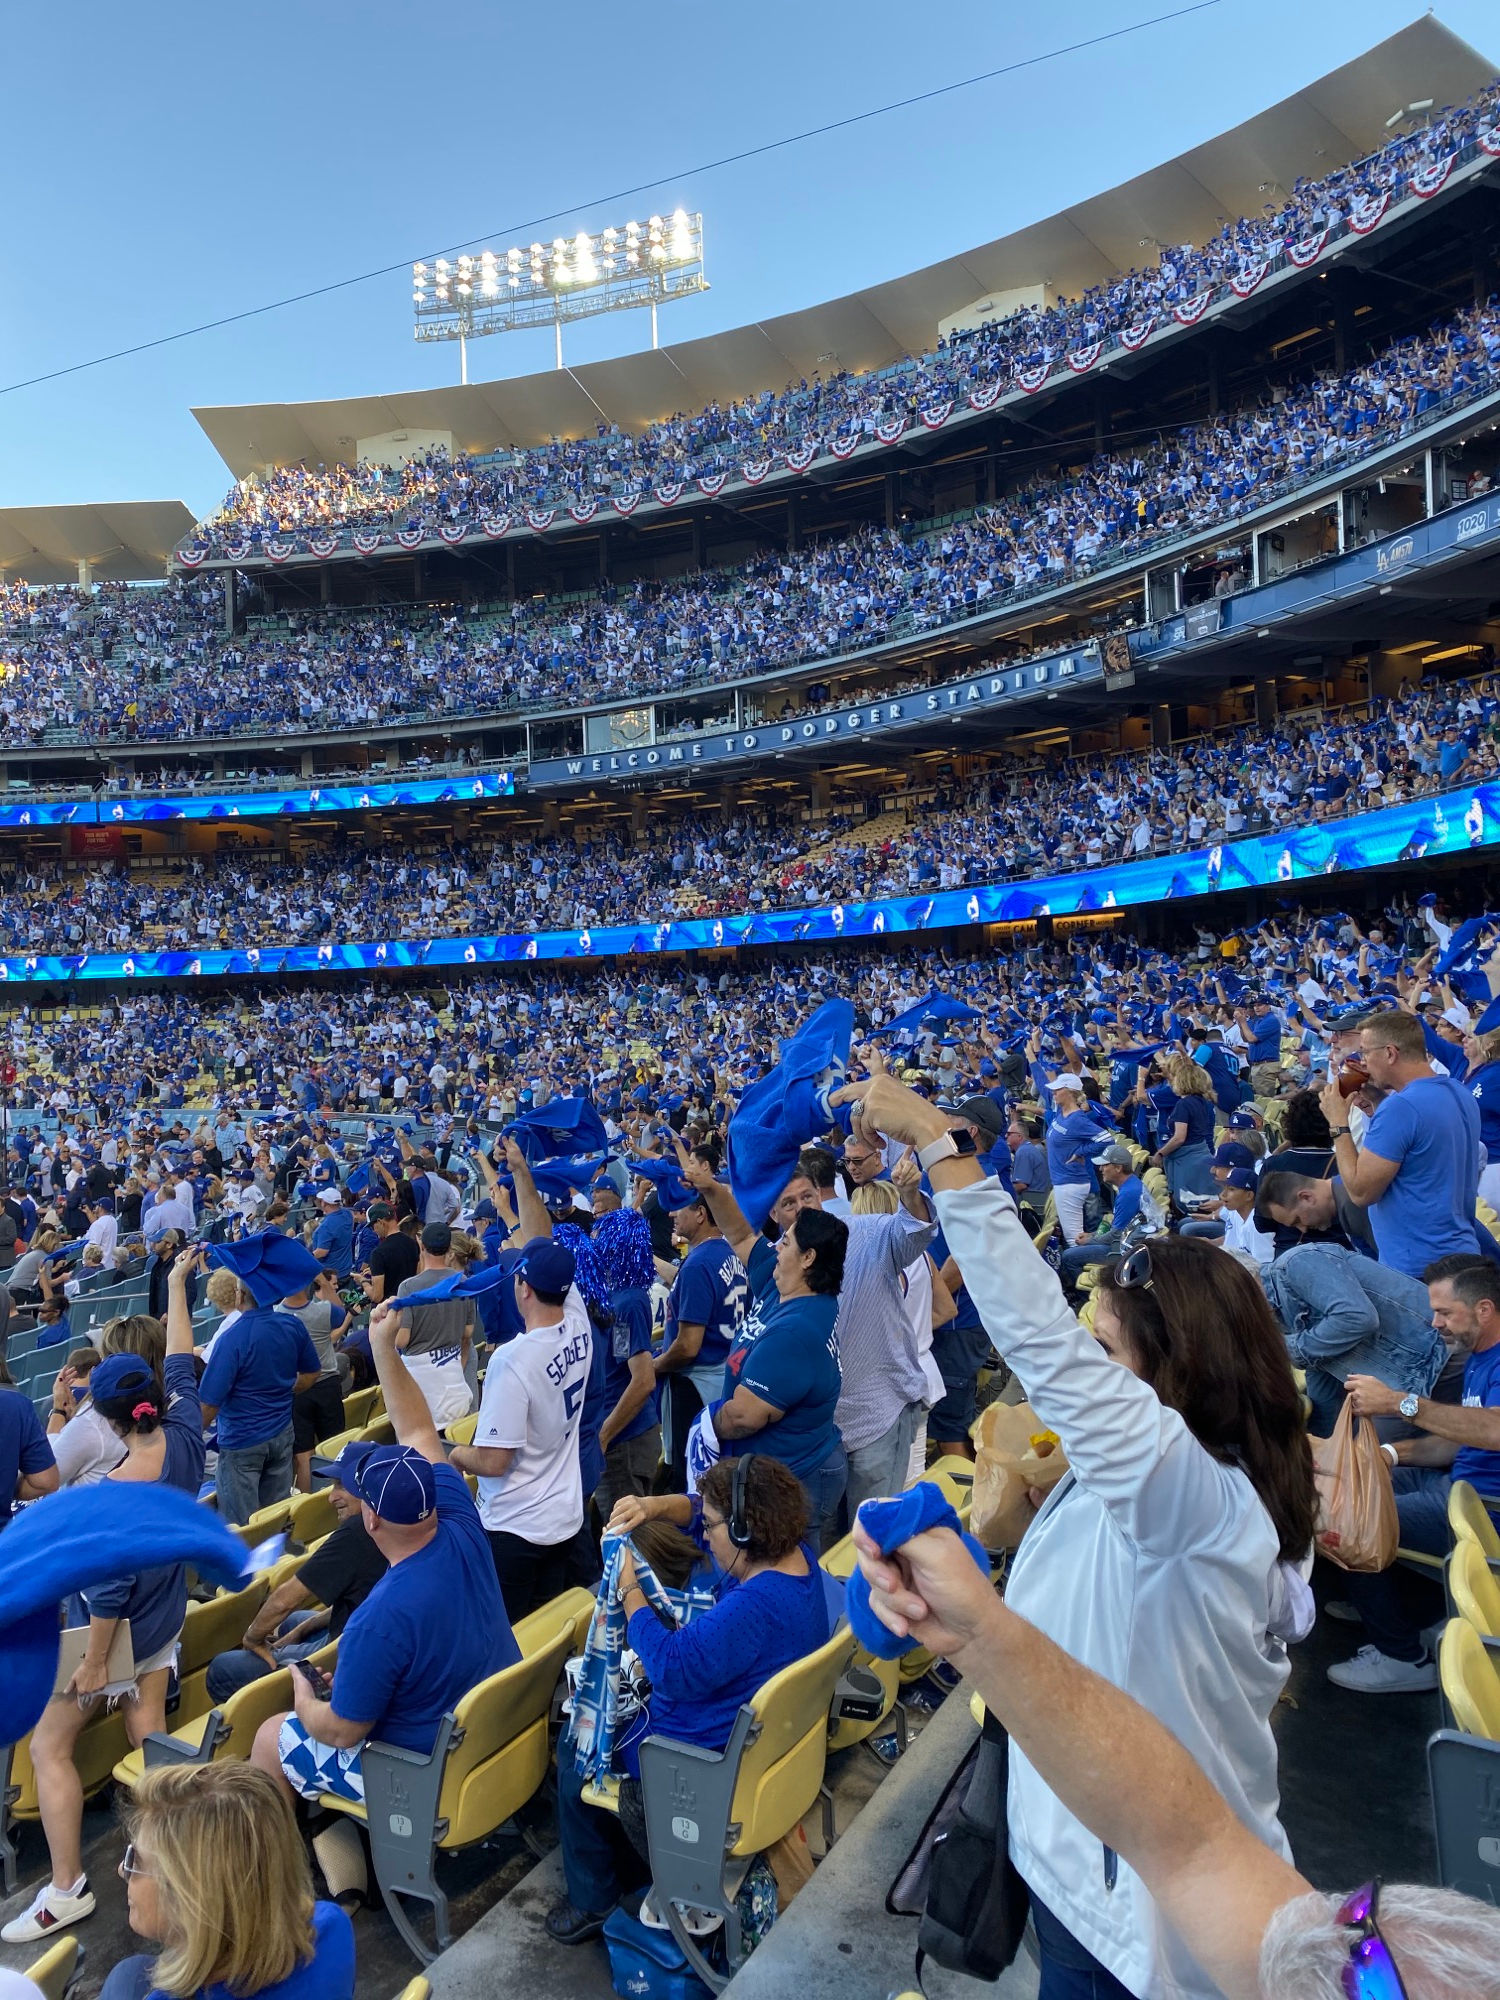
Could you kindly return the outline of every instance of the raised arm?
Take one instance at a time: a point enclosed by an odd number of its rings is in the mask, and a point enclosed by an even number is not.
[[[929,1174],[946,1239],[992,1341],[1023,1382],[1038,1419],[1062,1439],[1073,1475],[1107,1505],[1124,1534],[1139,1545],[1180,1551],[1195,1533],[1209,1534],[1222,1513],[1224,1472],[1148,1385],[1107,1357],[1067,1306],[1057,1276],[1033,1247],[1007,1194],[971,1157],[937,1161]],[[887,1077],[845,1086],[833,1101],[861,1102],[858,1122],[921,1149],[947,1130],[945,1114]]]
[[[189,1276],[200,1268],[202,1252],[180,1249],[168,1273],[168,1301],[166,1323],[166,1350],[168,1354],[191,1354],[193,1350],[192,1315],[187,1298],[187,1284]]]
[[[1309,1890],[1309,1883],[1241,1824],[1189,1754],[1159,1721],[1007,1608],[950,1530],[927,1531],[884,1558],[857,1523],[856,1544],[876,1615],[897,1634],[909,1633],[956,1665],[1065,1807],[1137,1872],[1166,1918],[1228,2000],[1261,2000],[1259,1969],[1262,1938],[1276,1910]]]
[[[369,1327],[370,1346],[387,1411],[393,1424],[398,1442],[413,1449],[433,1463],[446,1463],[448,1455],[437,1431],[427,1402],[402,1360],[396,1344],[400,1315],[391,1303],[379,1305],[372,1314]]]
[[[702,1197],[713,1219],[742,1263],[748,1265],[748,1259],[760,1237],[760,1232],[753,1229],[739,1207],[728,1185],[717,1179],[707,1161],[696,1157],[674,1134],[674,1140],[682,1179]]]
[[[537,1237],[550,1237],[552,1232],[551,1219],[539,1194],[529,1166],[516,1141],[507,1138],[504,1142],[506,1164],[513,1177],[519,1230],[524,1240],[529,1241]]]

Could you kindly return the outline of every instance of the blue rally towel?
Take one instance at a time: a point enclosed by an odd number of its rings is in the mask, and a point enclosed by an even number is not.
[[[987,1580],[990,1574],[989,1558],[977,1540],[963,1530],[959,1518],[937,1484],[921,1480],[900,1497],[864,1501],[858,1512],[859,1521],[883,1554],[891,1554],[916,1535],[930,1529],[947,1528],[958,1534]],[[870,1586],[857,1566],[846,1586],[845,1605],[849,1623],[860,1645],[876,1658],[895,1659],[912,1650],[920,1642],[909,1636],[900,1638],[878,1619],[870,1604]]]
[[[644,1178],[654,1183],[660,1204],[668,1210],[676,1210],[692,1206],[699,1198],[695,1190],[682,1179],[677,1160],[664,1158],[636,1158],[628,1162],[628,1170],[633,1177]]]
[[[607,1151],[608,1136],[598,1112],[590,1100],[584,1097],[552,1098],[542,1109],[524,1111],[506,1129],[506,1135],[513,1137],[528,1161],[563,1155]]]
[[[571,1698],[568,1733],[575,1748],[579,1768],[589,1777],[599,1777],[613,1769],[619,1731],[644,1713],[637,1691],[621,1670],[627,1644],[627,1619],[618,1595],[618,1580],[623,1554],[630,1549],[638,1582],[648,1604],[681,1627],[717,1603],[717,1594],[709,1582],[692,1582],[681,1590],[664,1587],[625,1534],[605,1532],[601,1546],[603,1574],[597,1589],[595,1606]]]
[[[314,1282],[324,1267],[305,1245],[280,1231],[270,1229],[238,1242],[207,1245],[209,1265],[230,1269],[250,1291],[258,1306],[272,1305]]]
[[[177,1489],[160,1485],[105,1483],[69,1489],[20,1510],[3,1534],[4,1561],[0,1568],[0,1656],[6,1668],[6,1704],[0,1724],[0,1742],[17,1742],[32,1730],[51,1696],[59,1660],[59,1607],[69,1595],[116,1577],[186,1561],[217,1582],[234,1588],[245,1579],[248,1555],[242,1542],[217,1516]]]
[[[745,1092],[729,1126],[726,1163],[736,1201],[753,1229],[762,1229],[793,1172],[800,1149],[839,1121],[828,1103],[829,1092],[843,1082],[853,1029],[853,1004],[839,999],[825,1002],[782,1047],[778,1063]]]

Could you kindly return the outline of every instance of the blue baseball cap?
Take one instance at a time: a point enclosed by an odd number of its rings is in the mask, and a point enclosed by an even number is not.
[[[1258,1185],[1257,1177],[1252,1169],[1244,1167],[1235,1167],[1226,1175],[1224,1186],[1254,1192]]]
[[[534,1290],[546,1296],[563,1297],[575,1279],[576,1260],[572,1249],[547,1237],[535,1237],[524,1246],[514,1267],[514,1275],[520,1277]]]
[[[350,1443],[335,1462],[334,1475],[339,1484],[370,1507],[375,1514],[394,1525],[414,1525],[430,1517],[436,1509],[436,1484],[432,1464],[417,1451],[398,1444]]]
[[[1216,1149],[1212,1162],[1212,1166],[1231,1169],[1254,1169],[1256,1157],[1252,1150],[1242,1143],[1234,1141],[1224,1141]]]
[[[1251,1111],[1241,1110],[1231,1114],[1227,1121],[1229,1129],[1243,1130],[1248,1129],[1252,1130],[1259,1129],[1259,1120]]]
[[[150,1363],[135,1353],[120,1353],[105,1358],[94,1368],[89,1381],[89,1392],[95,1404],[121,1401],[133,1396],[155,1395],[157,1385],[156,1374]]]

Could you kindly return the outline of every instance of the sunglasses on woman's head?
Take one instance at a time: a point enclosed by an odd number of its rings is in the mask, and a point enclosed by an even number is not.
[[[1337,1914],[1336,1925],[1354,1932],[1348,1963],[1343,1969],[1343,1986],[1347,2000],[1408,2000],[1407,1992],[1391,1952],[1377,1928],[1376,1913],[1381,1882],[1377,1877],[1350,1896]]]
[[[1151,1251],[1149,1244],[1143,1243],[1120,1260],[1114,1272],[1114,1283],[1119,1289],[1153,1288]]]

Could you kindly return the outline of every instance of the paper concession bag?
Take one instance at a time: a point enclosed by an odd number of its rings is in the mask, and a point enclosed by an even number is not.
[[[977,1451],[970,1530],[986,1549],[1015,1550],[1035,1512],[1028,1496],[1030,1488],[1049,1493],[1069,1469],[1061,1443],[1039,1421],[1027,1403],[1012,1405],[993,1403],[982,1412],[971,1432]]]
[[[1399,1536],[1399,1522],[1388,1462],[1382,1453],[1373,1424],[1356,1418],[1346,1399],[1329,1438],[1311,1438],[1319,1506],[1315,1540],[1318,1551],[1346,1570],[1371,1573],[1388,1567],[1396,1558]]]

